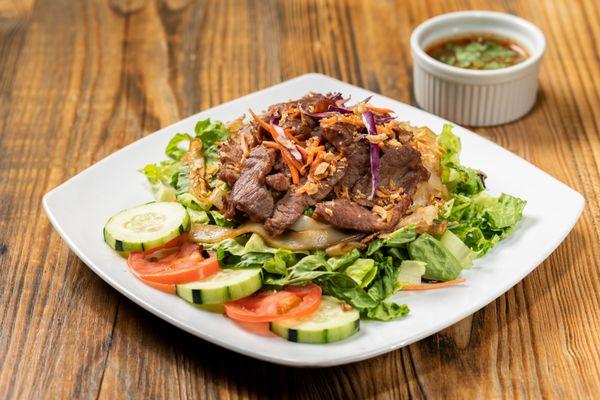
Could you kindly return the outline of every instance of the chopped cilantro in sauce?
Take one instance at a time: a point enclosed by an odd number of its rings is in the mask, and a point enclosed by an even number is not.
[[[525,60],[528,56],[527,52],[518,44],[513,41],[475,34],[463,37],[455,38],[436,43],[427,49],[426,53],[437,60],[449,65],[462,68],[482,70],[491,70],[505,68],[519,63]]]

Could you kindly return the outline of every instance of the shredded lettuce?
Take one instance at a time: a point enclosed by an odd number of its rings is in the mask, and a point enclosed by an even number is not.
[[[228,138],[229,132],[225,126],[221,121],[211,121],[209,118],[198,122],[195,127],[195,132],[196,138],[199,138],[202,142],[202,150],[207,169],[219,161],[217,142],[223,142]]]
[[[472,197],[460,195],[454,197],[448,217],[450,222],[449,229],[461,240],[479,256],[484,255],[502,239],[510,234],[518,222],[521,220],[526,201],[507,194],[501,194],[497,199],[486,193],[482,193]]]
[[[452,125],[445,124],[441,133],[438,137],[438,143],[443,147],[445,151],[440,161],[441,169],[441,179],[451,193],[460,193],[474,195],[486,189],[484,184],[485,174],[478,170],[461,165],[459,160],[459,156],[461,149],[461,143],[459,138],[452,133]]]
[[[445,212],[441,217],[449,221],[449,229],[479,257],[483,256],[503,238],[509,235],[522,218],[526,201],[507,194],[502,194],[497,198],[484,191],[483,173],[482,172],[460,165],[459,155],[461,147],[460,139],[452,133],[452,125],[446,124],[438,138],[438,142],[443,148],[445,152],[441,160],[441,172],[442,180],[446,185],[453,197],[447,204]]]
[[[191,140],[191,136],[186,133],[176,133],[170,141],[167,146],[165,152],[168,157],[175,161],[180,161],[185,154],[187,153],[187,149],[182,149],[179,145],[183,142],[188,142]]]
[[[409,260],[405,260],[401,262],[397,277],[397,281],[400,286],[415,285],[421,284],[421,277],[425,274],[426,268],[426,264],[425,262]]]
[[[175,201],[176,197],[176,191],[170,184],[172,174],[178,169],[178,163],[171,160],[170,161],[166,161],[156,164],[148,164],[139,171],[145,174],[152,190],[154,196],[157,201]]]
[[[219,211],[211,209],[213,205],[209,200],[202,201],[190,192],[189,166],[181,161],[188,150],[190,140],[197,137],[202,143],[202,150],[207,169],[219,161],[217,142],[226,140],[229,132],[222,122],[206,119],[198,122],[194,130],[195,136],[185,133],[176,133],[167,145],[165,151],[168,160],[153,164],[149,164],[140,170],[146,177],[157,201],[177,201],[186,207],[193,223],[213,224],[223,226],[236,226],[235,222],[229,220]],[[219,186],[213,182],[211,182],[212,187]]]

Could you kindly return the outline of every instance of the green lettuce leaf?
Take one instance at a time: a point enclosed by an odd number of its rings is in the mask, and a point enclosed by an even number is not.
[[[333,271],[340,269],[342,269],[353,263],[358,259],[359,259],[361,255],[359,249],[353,249],[352,251],[342,256],[329,258],[327,261],[331,267]]]
[[[228,220],[223,214],[216,210],[209,210],[207,211],[199,209],[195,207],[186,207],[189,216],[192,223],[217,225],[227,227],[234,227],[237,225],[235,221]]]
[[[288,268],[292,266],[297,263],[297,256],[292,252],[288,250],[282,249],[278,249],[273,255],[271,259],[264,263],[263,268],[267,272],[272,274],[283,275],[288,275]]]
[[[346,274],[341,272],[335,272],[329,275],[319,278],[318,282],[322,286],[324,293],[334,296],[347,302],[360,311],[362,316],[367,318],[386,321],[394,319],[408,314],[409,310],[407,306],[394,303],[386,300],[398,289],[399,286],[396,280],[397,268],[394,266],[392,257],[384,257],[379,261],[375,261],[375,266],[376,274],[372,282],[365,288],[361,287],[353,278]]]
[[[345,274],[352,278],[360,287],[364,287],[368,286],[375,277],[377,273],[377,268],[373,259],[359,258],[353,263],[344,270]]]
[[[447,203],[444,212],[439,216],[450,222],[448,227],[455,235],[479,257],[485,254],[503,238],[510,234],[522,217],[526,201],[503,193],[497,199],[484,191],[483,172],[460,165],[459,155],[461,148],[460,139],[453,134],[451,125],[446,124],[438,138],[438,143],[443,147],[445,152],[441,160],[441,175],[443,183],[447,186],[453,198]]]
[[[334,274],[324,255],[325,254],[317,253],[302,258],[302,259],[288,269],[288,274],[280,278],[268,277],[264,280],[266,284],[278,286],[304,284],[323,276]]]
[[[209,118],[198,122],[195,127],[195,132],[196,138],[199,138],[202,142],[202,148],[203,154],[207,168],[219,161],[218,154],[218,148],[215,142],[222,142],[226,140],[230,133],[221,121],[211,121]]]
[[[408,315],[410,311],[406,304],[398,304],[394,302],[382,301],[375,307],[370,309],[366,312],[366,316],[371,319],[384,321],[388,321],[392,320]]]
[[[502,239],[510,234],[522,217],[526,201],[510,195],[502,194],[496,198],[484,192],[472,197],[461,195],[455,196],[447,219],[450,223],[449,228],[455,235],[479,256],[484,255]]]
[[[385,246],[394,248],[399,247],[404,247],[407,243],[411,242],[416,239],[417,236],[414,224],[409,226],[403,227],[397,230],[392,233],[385,239],[384,244]]]
[[[181,148],[180,145],[182,142],[189,142],[191,138],[189,134],[185,133],[176,133],[173,137],[168,144],[165,150],[165,154],[170,158],[175,161],[180,161],[183,156],[187,153],[189,145],[184,149]]]
[[[460,139],[452,133],[452,125],[445,124],[441,133],[437,139],[439,144],[445,151],[440,161],[441,171],[441,179],[451,193],[460,193],[472,195],[485,190],[484,180],[485,176],[481,171],[464,166],[460,164],[459,156],[461,148]]]
[[[421,277],[425,274],[426,268],[426,263],[421,261],[405,260],[401,263],[396,279],[400,286],[415,285],[421,284]]]
[[[176,197],[176,192],[174,188],[170,186],[171,177],[178,170],[178,162],[170,161],[165,161],[157,164],[149,164],[138,171],[142,172],[146,177],[152,190],[154,196],[157,201],[175,201]]]
[[[460,262],[436,239],[430,235],[425,233],[420,235],[417,239],[408,245],[408,251],[412,259],[418,261],[426,262],[426,271],[423,277],[427,279],[446,281],[456,279],[459,275],[462,269]]]
[[[270,253],[274,254],[281,250],[267,246],[262,238],[258,234],[254,233],[250,236],[244,247],[247,252],[253,252]]]

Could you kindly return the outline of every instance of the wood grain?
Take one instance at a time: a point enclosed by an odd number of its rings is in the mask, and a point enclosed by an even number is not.
[[[600,246],[600,27],[600,3],[594,0],[546,0],[358,1],[308,0],[278,1],[110,0],[68,1],[64,0],[0,1],[0,313],[0,398],[197,398],[220,399],[299,398],[600,398]],[[123,146],[185,116],[307,72],[320,72],[413,104],[409,34],[418,23],[437,14],[460,9],[492,9],[520,15],[539,25],[548,37],[548,49],[542,66],[540,99],[531,114],[513,124],[475,131],[525,158],[585,195],[587,203],[583,216],[567,239],[542,265],[505,295],[464,321],[408,347],[367,361],[329,369],[293,369],[272,365],[231,353],[191,336],[150,315],[113,290],[81,263],[52,229],[41,208],[41,195],[66,179]]]

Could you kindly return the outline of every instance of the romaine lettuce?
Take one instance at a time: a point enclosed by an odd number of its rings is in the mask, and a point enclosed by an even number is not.
[[[481,171],[461,165],[459,159],[461,144],[460,139],[452,133],[452,125],[445,124],[441,133],[438,137],[438,142],[445,151],[441,158],[440,164],[441,168],[441,179],[451,193],[462,193],[472,195],[485,190],[484,180],[486,176]]]
[[[440,217],[449,221],[449,229],[463,242],[480,257],[486,253],[511,232],[522,217],[526,201],[507,194],[501,194],[497,199],[484,191],[482,172],[460,165],[459,154],[461,146],[459,138],[452,133],[452,126],[446,124],[438,138],[438,142],[443,148],[445,152],[441,160],[441,170],[442,180],[448,188],[452,195],[452,199],[447,203],[445,212]]]
[[[456,279],[462,270],[462,266],[453,254],[449,251],[435,238],[425,233],[420,235],[417,239],[408,245],[408,251],[412,259],[418,261],[426,262],[426,271],[422,278],[441,281],[447,281]]]

